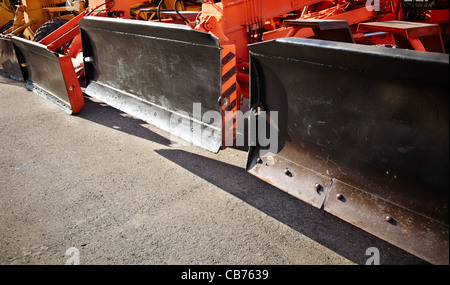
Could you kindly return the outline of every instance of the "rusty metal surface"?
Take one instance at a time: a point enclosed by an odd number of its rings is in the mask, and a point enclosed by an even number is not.
[[[331,213],[432,263],[448,263],[448,232],[449,168],[448,55],[385,48],[307,39],[283,39],[251,46],[251,102],[253,110],[258,107],[268,111],[278,111],[278,148],[276,153],[268,153],[266,148],[254,147],[250,151],[247,169],[250,173],[315,206]],[[381,221],[385,215],[392,215],[396,225]],[[346,203],[332,198],[343,191]]]
[[[449,258],[448,254],[449,232],[448,224],[445,224],[421,215],[401,206],[392,203],[377,196],[345,184],[340,181],[334,180],[324,203],[324,210],[333,214],[351,223],[356,226],[364,229],[368,232],[378,236],[401,248],[408,249],[409,252],[429,262],[437,264],[448,264]]]
[[[249,172],[259,177],[270,184],[275,185],[292,195],[318,208],[321,208],[326,197],[326,189],[331,186],[331,178],[307,167],[307,163],[302,165],[290,160],[288,155],[283,155],[289,151],[289,147],[284,147],[282,151],[276,155],[262,151],[253,147],[249,156],[251,158]]]

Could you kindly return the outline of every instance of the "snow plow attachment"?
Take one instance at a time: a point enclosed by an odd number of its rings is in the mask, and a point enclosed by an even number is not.
[[[19,81],[23,80],[19,64],[17,60],[13,45],[11,40],[9,37],[1,36],[0,34],[0,73],[6,76]]]
[[[47,100],[51,102],[64,111],[69,114],[75,114],[79,112],[84,105],[84,97],[70,56],[60,54],[49,50],[45,45],[21,38],[13,36],[12,40],[23,78],[26,83],[26,87]]]
[[[261,142],[257,133],[250,134],[255,140],[249,154],[247,170],[254,175],[307,202],[357,226],[433,264],[448,264],[449,220],[448,206],[449,198],[449,55],[309,39],[289,38],[250,45],[252,122],[257,122],[256,117],[264,111],[273,124],[270,112],[277,112],[277,129],[278,139],[270,146]],[[252,127],[253,133],[260,128]]]
[[[104,102],[126,113],[134,116],[189,142],[213,152],[218,152],[222,144],[221,93],[221,59],[222,51],[218,39],[209,34],[195,31],[184,25],[158,23],[97,17],[86,17],[80,21],[86,81],[86,94]]]

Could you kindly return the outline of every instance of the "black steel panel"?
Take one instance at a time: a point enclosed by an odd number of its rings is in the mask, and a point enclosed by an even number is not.
[[[324,202],[317,205],[311,202],[313,195],[330,195],[333,191],[332,182],[325,185],[321,181],[335,181],[384,201],[388,205],[395,205],[443,225],[446,229],[447,243],[437,240],[439,250],[446,250],[448,258],[449,128],[449,80],[449,59],[448,55],[308,39],[291,38],[251,45],[251,102],[253,109],[257,106],[267,111],[278,111],[279,127],[278,153],[265,153],[264,149],[256,147],[251,150],[247,168],[252,173],[289,192],[307,192],[305,200],[318,207],[327,207],[327,198],[321,198]],[[396,237],[387,235],[382,225],[370,231],[397,244],[403,243]],[[331,212],[357,225],[361,217],[340,213],[336,208]],[[307,177],[316,174],[318,187]],[[286,179],[291,179],[290,186],[286,188]],[[289,177],[284,171],[289,168]],[[369,211],[363,215],[372,216]]]
[[[205,33],[195,31],[185,26],[180,25],[95,17],[86,17],[80,21],[87,85],[86,93],[115,107],[157,126],[162,129],[215,152],[219,150],[221,143],[221,120],[217,119],[212,123],[194,119],[193,103],[201,103],[201,115],[208,111],[220,111],[218,100],[221,95],[221,51],[217,38]],[[198,128],[214,133],[206,142],[192,137],[191,130]],[[185,119],[187,115],[191,121],[182,129],[172,115]]]
[[[71,106],[59,59],[59,54],[49,50],[43,45],[32,41],[17,37],[13,37],[12,39],[17,57],[20,64],[22,72],[27,88],[33,91],[56,105],[67,113],[72,113]]]
[[[24,80],[21,73],[19,64],[17,60],[13,45],[11,39],[0,35],[0,74],[3,74],[13,79],[18,80]]]

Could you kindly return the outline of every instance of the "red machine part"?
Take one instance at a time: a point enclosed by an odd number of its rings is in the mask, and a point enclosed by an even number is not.
[[[247,44],[287,37],[313,37],[315,34],[310,26],[298,22],[293,25],[286,25],[285,20],[324,20],[343,21],[347,22],[351,32],[352,42],[375,45],[388,45],[425,51],[444,52],[440,27],[431,25],[445,23],[441,28],[448,33],[448,9],[430,10],[427,14],[427,24],[416,24],[412,27],[403,23],[394,21],[403,21],[405,17],[403,0],[380,0],[376,8],[367,5],[367,1],[347,0],[281,0],[277,1],[267,0],[226,0],[216,3],[212,0],[203,1],[201,13],[185,22],[190,26],[199,31],[210,33],[219,38],[221,46],[234,46],[235,53],[237,105],[235,110],[239,109],[243,98],[249,98],[249,55]],[[142,0],[121,1],[107,0],[93,0],[90,4],[94,8],[89,12],[83,12],[40,42],[53,52],[62,47],[66,55],[75,58],[81,53],[81,37],[79,32],[78,21],[87,15],[106,16],[106,10],[111,15],[122,18],[130,18],[130,5],[141,3]],[[85,73],[81,61],[75,64],[77,77],[80,78]],[[448,0],[440,0],[442,6],[448,5]]]
[[[282,22],[287,19],[312,19],[345,20],[356,34],[356,24],[367,21],[385,21],[403,19],[400,7],[402,2],[398,0],[380,0],[380,11],[367,9],[365,5],[357,5],[348,0],[335,1],[327,0],[323,1],[317,0],[300,0],[294,1],[288,0],[280,1],[262,0],[258,1],[252,0],[225,0],[218,3],[211,1],[205,1],[202,6],[202,12],[194,29],[212,34],[219,38],[221,45],[228,45],[232,44],[236,46],[237,74],[237,80],[243,97],[249,98],[248,87],[249,80],[248,71],[248,44],[286,37],[311,37],[315,35],[312,30],[299,25],[284,27]],[[392,39],[387,37],[387,43],[392,44]],[[376,39],[381,42],[385,36]],[[297,11],[288,15],[287,11]],[[357,35],[356,40],[364,34]]]
[[[84,11],[64,25],[50,34],[39,42],[40,43],[47,46],[48,49],[52,51],[56,51],[61,48],[63,49],[65,55],[69,56],[74,59],[78,57],[82,52],[82,48],[80,31],[78,23],[82,18],[89,15],[102,16],[107,16],[107,12],[113,12],[115,16],[128,19],[131,19],[130,10],[130,5],[142,3],[142,0],[129,0],[125,1],[103,0],[92,0],[90,2],[91,8]],[[84,74],[83,64],[82,60],[74,61],[73,62],[77,78],[81,78]]]

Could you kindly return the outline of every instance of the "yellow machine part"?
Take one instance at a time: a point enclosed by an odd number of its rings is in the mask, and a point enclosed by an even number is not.
[[[74,17],[74,13],[78,13],[84,10],[86,6],[85,4],[85,0],[72,1],[64,0],[22,0],[22,5],[18,6],[15,13],[13,28],[12,33],[17,34],[23,33],[23,37],[31,40],[33,37],[36,30],[46,22],[58,18],[62,18],[70,20]],[[61,16],[61,12],[74,12],[72,13],[67,13]]]
[[[14,18],[14,8],[10,1],[11,0],[0,0],[0,29],[7,23]]]
[[[132,13],[137,14],[140,9],[147,8],[145,9],[153,8],[157,8],[160,2],[160,0],[149,0],[151,1],[147,1],[129,6]],[[200,11],[201,9],[201,5],[196,4],[186,3],[182,1],[181,1],[177,4],[177,8],[182,11]],[[156,13],[152,12],[146,12],[144,11],[140,13],[140,18],[144,19],[149,21],[154,19],[156,17]],[[174,4],[175,0],[163,0],[164,2],[162,6],[166,9],[174,9]]]
[[[24,31],[24,37],[31,39],[31,37],[38,28],[47,21],[51,19],[49,15],[44,12],[43,7],[54,7],[58,4],[65,3],[65,0],[23,0],[22,3],[25,7],[24,14],[24,19],[25,23],[31,23],[29,27]]]
[[[176,7],[180,10],[187,11],[197,11],[201,10],[201,5],[194,4],[181,1],[180,0]],[[165,0],[164,2],[166,6],[167,9],[174,9],[174,0]]]

